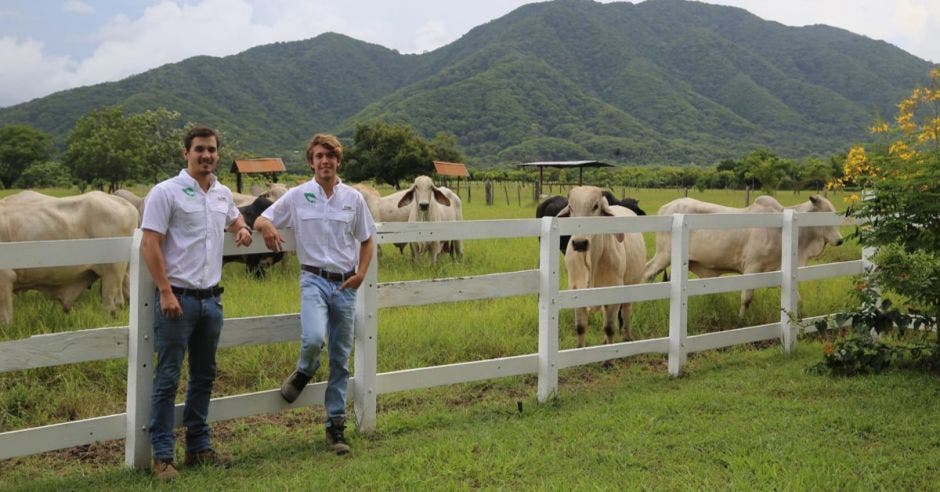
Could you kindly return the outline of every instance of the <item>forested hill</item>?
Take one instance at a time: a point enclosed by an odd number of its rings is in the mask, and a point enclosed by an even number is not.
[[[102,106],[120,104],[132,112],[162,106],[182,113],[184,119],[221,127],[245,150],[286,156],[303,148],[304,141],[315,131],[331,131],[349,137],[357,122],[379,120],[407,122],[429,138],[439,131],[452,132],[475,166],[534,159],[600,158],[625,163],[710,163],[725,157],[738,157],[760,145],[789,156],[836,152],[861,139],[876,116],[891,117],[895,104],[915,86],[925,82],[931,64],[886,43],[827,26],[790,27],[763,20],[741,9],[677,0],[601,4],[583,0],[560,0],[523,6],[501,18],[475,28],[454,43],[422,55],[408,55],[336,34],[325,34],[309,40],[260,46],[225,58],[196,57],[119,81],[62,92],[0,110],[0,124],[28,123],[62,138],[81,116]]]

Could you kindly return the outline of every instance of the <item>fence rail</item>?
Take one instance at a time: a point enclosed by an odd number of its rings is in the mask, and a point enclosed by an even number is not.
[[[350,379],[349,393],[359,429],[365,433],[375,429],[376,395],[523,374],[538,374],[537,398],[543,402],[557,391],[559,369],[647,353],[669,354],[669,374],[679,375],[688,353],[779,338],[785,351],[792,350],[796,334],[789,317],[797,312],[796,289],[798,282],[862,273],[867,259],[803,267],[797,266],[798,227],[843,224],[843,218],[831,213],[797,214],[788,210],[781,214],[729,214],[615,218],[556,218],[430,223],[380,223],[376,237],[379,244],[434,240],[539,237],[539,269],[454,278],[377,283],[377,255],[357,297],[355,345],[355,375]],[[150,449],[147,428],[153,365],[152,323],[154,285],[140,257],[140,230],[131,238],[29,242],[0,244],[0,268],[44,267],[124,261],[130,262],[131,302],[129,326],[100,328],[44,335],[0,343],[0,372],[127,357],[128,363],[126,413],[0,433],[0,460],[105,440],[125,438],[125,464],[140,468],[149,465]],[[381,373],[376,373],[378,309],[483,299],[538,294],[539,344],[538,353]],[[612,233],[616,232],[672,232],[672,278],[669,282],[560,291],[560,253],[557,246],[560,235]],[[782,265],[780,271],[707,279],[688,279],[689,230],[701,228],[726,229],[744,227],[782,227]],[[653,300],[670,299],[669,337],[565,350],[558,348],[558,317],[560,309]],[[781,285],[781,318],[780,322],[691,336],[687,335],[688,297]],[[326,383],[310,385],[292,405],[284,402],[276,389],[212,399],[210,422],[321,404]],[[219,348],[297,340],[298,313],[283,315],[226,319]],[[237,253],[266,251],[258,237],[252,246]],[[287,240],[286,251],[296,247],[291,231],[282,231]],[[176,406],[177,422],[181,422],[182,404]],[[226,241],[226,254],[235,253],[230,241]]]

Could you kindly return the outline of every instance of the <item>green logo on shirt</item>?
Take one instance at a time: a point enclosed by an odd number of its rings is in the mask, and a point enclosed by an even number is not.
[[[187,195],[191,197],[194,196],[195,192],[193,188],[191,187],[187,187],[182,189],[182,191]]]
[[[315,194],[316,193],[314,193],[308,192],[304,193],[304,196],[309,203],[315,203],[317,198]]]

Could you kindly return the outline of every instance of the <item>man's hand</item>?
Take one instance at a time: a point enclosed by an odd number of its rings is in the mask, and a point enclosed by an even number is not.
[[[252,242],[252,235],[247,227],[239,228],[235,234],[235,242],[236,246],[243,246],[248,247]]]
[[[174,293],[171,291],[160,291],[160,304],[161,310],[166,318],[171,319],[176,319],[182,317],[182,308]]]
[[[356,273],[341,284],[339,288],[341,290],[348,288],[354,289],[358,289],[358,288],[364,280],[364,275]]]

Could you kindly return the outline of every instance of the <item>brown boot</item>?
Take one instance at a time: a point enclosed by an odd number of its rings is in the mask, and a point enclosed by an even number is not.
[[[283,398],[289,403],[293,403],[311,379],[312,378],[296,370],[284,380],[281,387],[280,392]]]
[[[153,475],[162,482],[169,482],[176,479],[179,475],[179,474],[172,460],[154,459],[151,470]]]
[[[184,462],[185,466],[196,466],[203,465],[216,466],[224,468],[229,468],[232,464],[233,460],[230,456],[219,453],[210,448],[206,450],[194,453],[186,452]]]
[[[344,436],[345,424],[345,419],[340,417],[330,418],[330,426],[326,428],[326,441],[337,455],[344,455],[350,452],[350,448]]]

